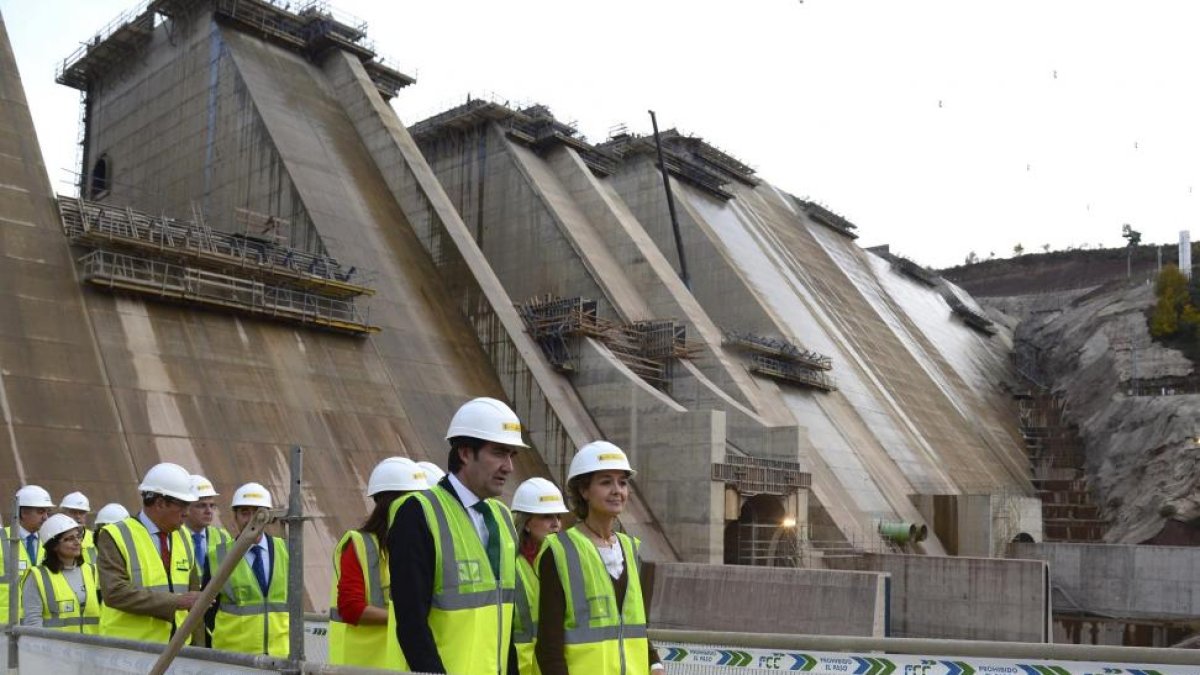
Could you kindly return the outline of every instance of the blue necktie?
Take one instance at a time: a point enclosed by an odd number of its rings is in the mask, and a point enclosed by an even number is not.
[[[192,532],[192,540],[197,564],[202,574],[205,569],[207,551],[204,545],[204,537],[202,532]]]
[[[26,549],[31,565],[35,565],[38,563],[37,550],[38,539],[35,533],[29,533],[25,539]]]
[[[250,549],[254,557],[252,564],[252,570],[257,580],[264,597],[267,595],[268,585],[265,568],[263,561],[261,548],[257,545]]]

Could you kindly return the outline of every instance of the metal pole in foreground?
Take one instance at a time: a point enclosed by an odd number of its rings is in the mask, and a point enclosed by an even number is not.
[[[304,622],[303,603],[304,597],[303,568],[303,536],[302,465],[303,452],[301,446],[295,445],[291,450],[289,507],[285,521],[288,527],[288,548],[289,558],[288,581],[289,645],[289,659],[295,663],[303,662],[305,657],[304,642]]]
[[[268,509],[261,509],[254,516],[248,525],[239,535],[210,582],[203,590],[182,624],[176,630],[166,648],[159,657],[149,675],[163,675],[183,647],[185,642],[202,622],[207,608],[211,606],[217,595],[226,582],[236,566],[242,559],[249,549],[258,539],[266,525],[272,520],[273,515]]]
[[[19,498],[14,496],[12,503],[12,519],[6,540],[2,543],[6,548],[3,573],[9,584],[8,611],[9,623],[7,648],[7,668],[9,673],[16,673],[18,666],[18,653],[17,636],[11,632],[11,627],[18,624],[19,606],[19,583],[18,574],[19,548],[20,543],[18,538],[17,527],[19,523]]]
[[[670,185],[668,168],[665,163],[655,113],[652,109],[648,111],[651,118],[659,165],[661,169],[668,207],[680,265],[680,276],[686,288],[690,291],[690,279],[687,269],[686,260],[675,208],[672,191]]]

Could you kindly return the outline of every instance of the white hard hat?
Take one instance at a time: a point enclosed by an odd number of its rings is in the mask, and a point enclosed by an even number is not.
[[[116,503],[108,503],[98,511],[95,518],[95,525],[98,526],[118,522],[130,517],[128,510],[120,504]]]
[[[552,482],[544,478],[536,477],[525,481],[518,486],[514,495],[511,510],[515,512],[522,512],[532,514],[555,514],[568,512],[562,494]]]
[[[191,474],[177,464],[164,462],[151,467],[147,472],[137,490],[143,493],[149,492],[163,495],[187,502],[194,502],[198,498],[191,484]]]
[[[87,497],[81,492],[76,491],[68,494],[63,497],[60,504],[60,508],[78,510],[78,511],[91,512],[90,503]]]
[[[425,480],[431,488],[436,484],[447,474],[434,463],[427,461],[421,461],[416,464],[425,471]]]
[[[50,494],[42,487],[35,485],[27,485],[22,487],[17,491],[18,503],[19,507],[40,507],[51,508],[55,506],[51,499]]]
[[[42,545],[50,541],[55,537],[65,532],[83,527],[71,517],[64,514],[54,514],[47,519],[42,525],[38,532],[38,538]]]
[[[481,397],[469,401],[460,407],[453,417],[445,438],[468,437],[515,447],[527,447],[521,436],[522,428],[519,418],[504,402],[491,398]]]
[[[379,493],[391,491],[410,491],[427,490],[429,486],[426,481],[426,475],[423,469],[407,458],[393,457],[382,460],[373,470],[368,485],[368,496],[373,496]]]
[[[245,506],[250,506],[272,508],[273,506],[271,496],[265,487],[258,483],[251,482],[243,485],[236,490],[233,497],[231,507]]]
[[[603,470],[619,470],[626,471],[631,477],[636,474],[629,463],[626,455],[618,446],[606,441],[593,441],[580,448],[572,460],[568,472],[568,480],[580,475]]]
[[[193,473],[190,477],[192,487],[196,492],[197,498],[210,497],[215,497],[220,495],[215,490],[211,482],[206,477]]]

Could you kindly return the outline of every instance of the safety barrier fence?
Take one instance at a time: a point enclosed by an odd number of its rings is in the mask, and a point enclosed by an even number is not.
[[[702,632],[653,629],[649,632],[670,675],[746,674],[796,672],[824,675],[1195,675],[1200,672],[1200,650],[947,640]],[[11,635],[0,636],[0,647],[10,638],[19,641],[19,674],[108,675],[146,673],[165,645],[70,633],[30,627],[13,627]],[[297,663],[260,655],[237,654],[201,648],[184,648],[168,672],[177,674],[278,673],[341,675],[366,675],[379,671],[326,664],[326,619],[308,614],[304,626],[307,661]]]

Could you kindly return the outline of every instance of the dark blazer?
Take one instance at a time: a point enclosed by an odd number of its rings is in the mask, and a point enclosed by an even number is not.
[[[397,623],[396,637],[410,670],[416,672],[445,673],[445,669],[427,620],[432,602],[435,555],[435,545],[422,508],[417,500],[410,499],[399,508],[388,534],[388,561],[391,578],[390,592]],[[516,649],[510,638],[507,672],[511,675],[518,675]],[[437,483],[462,504],[447,476]]]

